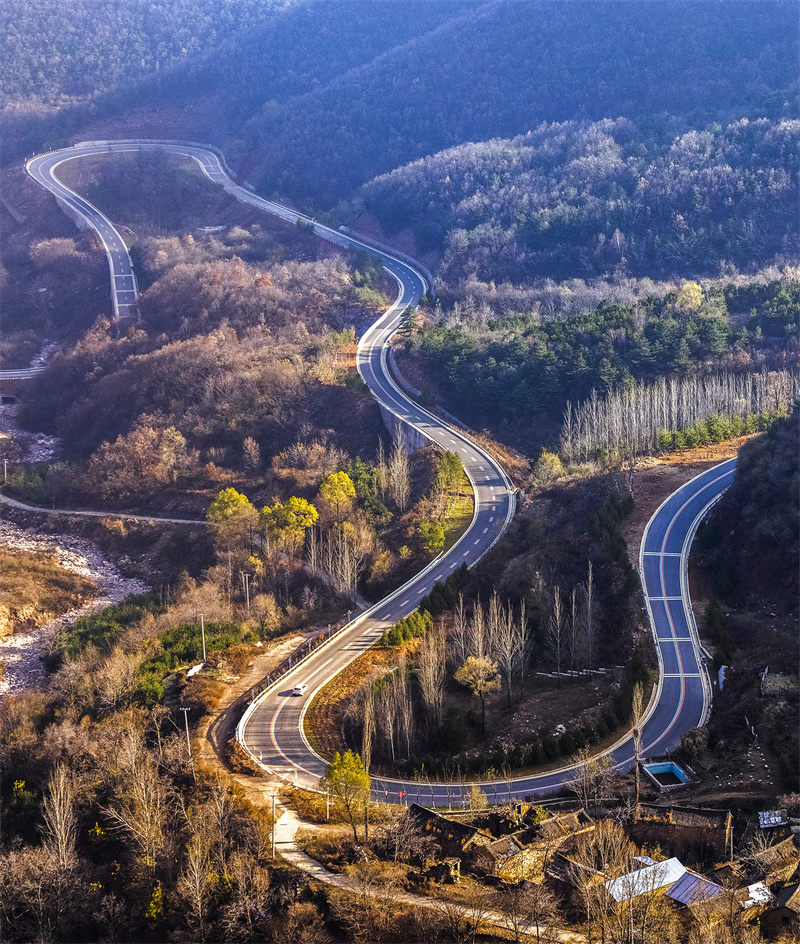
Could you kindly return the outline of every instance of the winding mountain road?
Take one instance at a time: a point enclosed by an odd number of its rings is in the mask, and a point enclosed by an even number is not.
[[[311,220],[282,205],[261,198],[232,180],[220,155],[200,145],[136,140],[88,142],[32,158],[26,165],[30,176],[53,194],[70,214],[97,230],[108,254],[116,319],[138,317],[136,279],[125,242],[105,214],[63,184],[54,173],[64,162],[113,153],[132,153],[154,147],[196,161],[207,176],[235,198],[293,224],[302,221],[314,225],[315,234],[343,248],[361,250],[379,257],[398,285],[398,299],[365,333],[358,346],[357,367],[388,420],[459,454],[476,495],[473,522],[455,546],[435,559],[417,576],[364,613],[267,690],[249,707],[236,733],[245,750],[266,769],[291,781],[314,789],[326,763],[311,747],[304,732],[304,717],[315,694],[379,638],[384,629],[417,608],[418,600],[462,563],[472,566],[495,544],[514,514],[514,494],[505,473],[493,458],[461,432],[407,398],[392,379],[387,363],[388,340],[400,325],[404,310],[430,289],[424,274],[400,258]],[[730,460],[687,483],[663,504],[649,524],[642,543],[640,569],[661,667],[659,683],[648,708],[643,740],[643,754],[661,753],[678,745],[681,735],[704,721],[709,709],[709,689],[688,596],[685,561],[697,524],[731,481],[736,460]],[[442,806],[459,802],[466,785],[373,778],[374,798],[400,802],[403,796]],[[574,770],[564,769],[542,775],[486,784],[482,788],[498,800],[557,790],[574,775]],[[617,769],[630,767],[635,755],[628,735],[609,750]],[[310,687],[305,698],[291,697],[292,687],[302,681]]]

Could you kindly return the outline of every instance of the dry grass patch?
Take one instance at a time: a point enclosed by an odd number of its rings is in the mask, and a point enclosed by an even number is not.
[[[0,607],[8,607],[8,617],[12,631],[23,626],[34,626],[68,611],[81,606],[98,594],[98,590],[94,583],[85,577],[61,566],[56,556],[52,554],[13,550],[0,548],[0,572],[3,576],[0,592]]]

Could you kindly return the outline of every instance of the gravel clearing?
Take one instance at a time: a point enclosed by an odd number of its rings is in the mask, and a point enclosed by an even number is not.
[[[0,682],[0,696],[42,686],[47,674],[40,658],[57,629],[74,624],[79,618],[121,601],[125,596],[147,592],[150,588],[141,580],[123,577],[112,563],[107,560],[92,542],[68,535],[44,535],[33,529],[24,529],[7,521],[0,521],[0,543],[7,548],[32,552],[44,551],[56,554],[60,565],[67,570],[80,574],[92,581],[98,587],[99,596],[84,606],[69,612],[30,632],[15,634],[0,643],[0,662],[3,672]]]
[[[58,457],[61,452],[61,444],[59,438],[40,433],[33,433],[23,429],[17,424],[17,418],[20,408],[19,404],[5,404],[0,407],[0,439],[5,457],[14,462],[37,463],[47,462]]]

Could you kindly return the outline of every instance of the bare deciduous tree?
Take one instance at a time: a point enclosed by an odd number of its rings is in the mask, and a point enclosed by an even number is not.
[[[581,629],[579,615],[579,609],[577,599],[577,588],[573,588],[570,599],[570,616],[567,628],[567,645],[570,661],[570,683],[574,684],[574,674],[579,652]]]
[[[643,689],[641,683],[637,683],[634,688],[632,700],[632,735],[634,747],[635,781],[635,791],[636,814],[638,818],[640,790],[640,767],[642,760],[643,710]]]
[[[437,732],[441,729],[444,687],[446,676],[446,644],[443,631],[438,627],[434,627],[426,633],[418,654],[417,673],[423,700],[427,710],[429,720]]]
[[[519,885],[505,889],[497,894],[496,899],[499,908],[508,918],[508,926],[517,944],[533,936],[537,943],[554,941],[560,938],[554,925],[559,916],[558,904],[554,895],[542,885],[524,882]]]
[[[207,837],[197,831],[191,838],[187,847],[185,864],[177,885],[178,890],[188,906],[189,915],[195,932],[201,941],[205,940],[207,931],[206,922],[207,903],[210,893],[209,866],[209,846]]]
[[[587,665],[590,676],[594,668],[594,655],[596,630],[594,588],[593,575],[593,564],[589,559],[587,580],[583,586],[583,592],[585,604],[584,613],[584,641]]]
[[[77,817],[75,805],[75,787],[68,768],[63,763],[57,765],[49,780],[47,793],[43,802],[43,833],[46,847],[50,850],[58,862],[60,868],[66,870],[75,864],[75,847],[77,835]]]
[[[408,504],[410,493],[410,465],[405,443],[405,439],[402,426],[398,421],[394,433],[392,447],[389,458],[388,469],[389,486],[394,501],[400,511],[404,512]]]
[[[473,609],[472,618],[469,622],[468,629],[468,655],[478,659],[485,659],[488,653],[486,628],[483,610],[480,603],[476,603]]]
[[[361,755],[365,770],[369,772],[371,762],[372,744],[375,726],[375,695],[372,683],[369,679],[364,689],[362,701],[362,746]]]
[[[405,814],[390,823],[380,826],[376,843],[393,862],[408,862],[414,859],[422,860],[428,856],[432,856],[438,847],[434,838],[420,829],[409,815]]]
[[[261,460],[260,447],[256,440],[249,436],[244,439],[242,448],[244,460],[246,467],[251,470],[255,470],[259,467]]]
[[[564,617],[561,601],[561,592],[559,586],[554,586],[553,593],[552,611],[547,626],[547,645],[556,667],[558,687],[560,687],[561,667],[565,646]]]
[[[330,939],[318,907],[314,902],[303,902],[297,901],[289,904],[284,915],[277,928],[278,934],[274,939],[290,944],[326,944]]]
[[[331,906],[335,916],[346,925],[349,938],[357,944],[387,939],[398,905],[396,899],[397,880],[393,874],[382,869],[380,863],[372,861],[361,861],[347,868],[346,873],[351,883],[352,893],[331,898]]]
[[[515,619],[511,607],[507,610],[501,606],[497,607],[497,618],[489,620],[489,624],[495,623],[496,628],[491,631],[492,654],[498,665],[506,685],[507,703],[510,708],[513,697],[515,681],[518,677],[521,683],[524,672],[523,664],[528,652],[528,635],[524,602],[521,608],[519,619]],[[490,614],[493,609],[490,604]]]
[[[457,665],[463,664],[469,654],[469,625],[464,606],[463,592],[459,592],[458,603],[453,613],[452,644],[451,648],[453,661]]]
[[[583,807],[588,810],[597,808],[605,795],[613,766],[613,762],[608,755],[599,756],[591,756],[588,749],[584,748],[578,754],[579,762],[575,769],[574,777],[567,784],[568,789],[577,795]]]
[[[469,942],[474,942],[491,908],[491,899],[480,886],[470,886],[457,902],[443,896],[439,900],[441,911],[445,918],[449,933],[450,940],[462,944]]]
[[[411,743],[413,731],[413,708],[409,689],[408,668],[405,658],[402,658],[397,670],[392,680],[392,690],[397,706],[397,715],[399,723],[401,736],[405,742],[407,758],[411,756]]]
[[[125,733],[121,741],[118,757],[120,776],[114,804],[104,810],[114,828],[127,835],[138,849],[142,859],[149,868],[155,869],[160,856],[167,846],[168,792],[154,761],[147,750],[140,732],[131,727]]]

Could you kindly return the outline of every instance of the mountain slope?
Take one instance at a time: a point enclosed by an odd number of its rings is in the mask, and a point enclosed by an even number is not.
[[[371,177],[452,144],[524,133],[544,121],[651,116],[668,112],[696,125],[727,118],[781,115],[796,98],[797,25],[794,5],[782,2],[713,4],[678,0],[641,4],[581,0],[577,2],[517,2],[502,0],[469,10],[417,39],[408,27],[407,43],[332,81],[328,86],[286,103],[270,103],[247,125],[246,149],[254,155],[248,163],[249,176],[267,190],[309,196],[321,203],[332,203]]]

